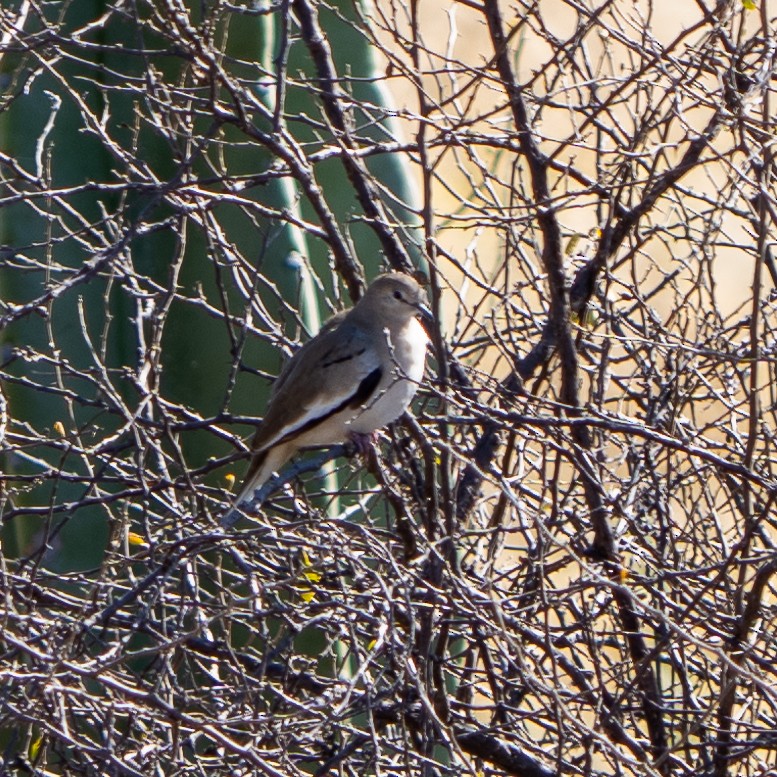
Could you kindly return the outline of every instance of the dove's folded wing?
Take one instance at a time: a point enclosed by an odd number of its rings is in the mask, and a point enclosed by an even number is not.
[[[251,448],[257,453],[298,436],[312,429],[346,408],[357,408],[369,400],[382,376],[381,358],[367,333],[361,328],[345,322],[316,338],[298,352],[279,378],[274,387],[264,420],[257,430]]]

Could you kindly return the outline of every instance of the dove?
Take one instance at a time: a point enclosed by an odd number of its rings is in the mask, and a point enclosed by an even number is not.
[[[432,320],[422,287],[410,276],[392,271],[377,277],[354,307],[331,318],[318,333],[290,358],[273,385],[265,414],[250,444],[253,455],[242,487],[234,503],[235,508],[250,501],[257,490],[295,454],[302,449],[325,447],[352,441],[360,451],[365,449],[367,440],[383,427],[397,419],[406,409],[415,395],[424,373],[428,336],[419,319]],[[234,506],[221,522],[231,523],[236,519]]]

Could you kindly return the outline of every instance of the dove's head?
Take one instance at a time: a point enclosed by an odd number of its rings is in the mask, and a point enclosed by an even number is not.
[[[414,317],[421,317],[427,324],[433,320],[432,314],[426,303],[426,296],[424,290],[415,279],[410,276],[399,273],[389,273],[378,276],[369,287],[360,301],[359,306],[369,310],[388,324],[402,325]]]

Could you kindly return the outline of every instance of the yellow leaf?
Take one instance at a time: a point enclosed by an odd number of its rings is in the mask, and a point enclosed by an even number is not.
[[[628,581],[629,575],[629,570],[625,567],[621,567],[619,571],[620,584],[624,584]]]
[[[756,2],[753,0],[742,0],[742,5],[745,10],[757,10],[758,7]]]
[[[130,546],[146,546],[147,544],[142,536],[134,532],[128,532],[127,538]]]
[[[310,569],[302,571],[302,576],[309,582],[314,584],[319,582],[322,578],[322,574],[320,572]]]
[[[367,646],[367,650],[370,651],[374,648],[377,643],[377,639],[374,639],[369,642]]]
[[[34,738],[30,744],[28,751],[28,757],[31,762],[35,762],[39,754],[42,745],[44,741],[44,735],[41,731],[38,736]]]
[[[227,489],[231,491],[235,484],[236,478],[233,473],[227,473],[224,477],[226,484]]]
[[[303,568],[300,573],[300,577],[313,585],[319,583],[323,577],[322,573],[312,568],[313,563],[306,549],[302,548],[300,552],[301,561]],[[316,594],[312,589],[305,587],[298,590],[303,601],[307,603],[313,600]]]
[[[64,425],[61,421],[56,421],[53,425],[53,429],[59,436],[64,437],[66,433]]]
[[[590,329],[595,327],[599,321],[599,317],[595,310],[586,309],[585,313],[581,317],[577,311],[571,310],[570,313],[570,321],[572,324],[576,324],[582,327]]]

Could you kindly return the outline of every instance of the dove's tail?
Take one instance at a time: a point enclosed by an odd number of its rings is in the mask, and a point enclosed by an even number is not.
[[[245,477],[243,485],[230,510],[221,517],[220,522],[221,526],[227,528],[233,525],[241,516],[241,505],[250,503],[259,489],[264,485],[274,472],[278,471],[293,454],[295,449],[293,445],[288,443],[275,446],[267,450],[256,453],[252,459]]]

